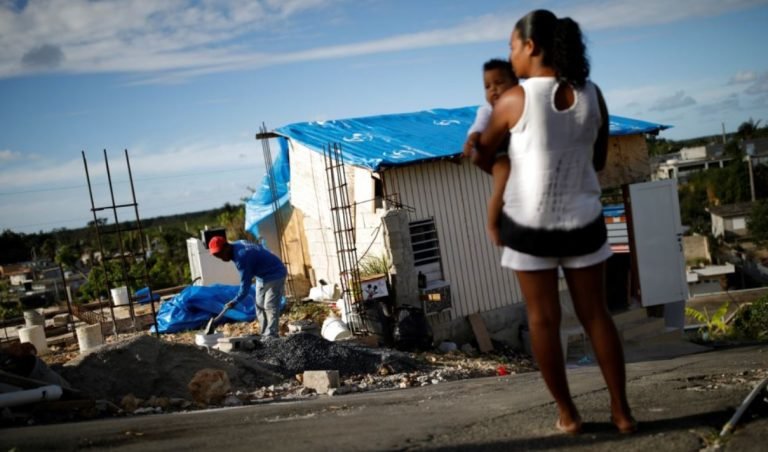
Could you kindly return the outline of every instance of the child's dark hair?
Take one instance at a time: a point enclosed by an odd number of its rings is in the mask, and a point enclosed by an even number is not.
[[[547,10],[535,10],[520,19],[514,27],[522,41],[530,39],[542,52],[543,64],[554,68],[558,80],[567,82],[576,87],[582,87],[589,76],[590,66],[582,34],[579,25],[570,18],[558,18],[551,12]]]
[[[516,82],[518,80],[514,73],[511,63],[507,60],[498,59],[497,57],[493,59],[489,60],[483,64],[483,72],[494,70],[499,70],[508,77],[511,81]]]

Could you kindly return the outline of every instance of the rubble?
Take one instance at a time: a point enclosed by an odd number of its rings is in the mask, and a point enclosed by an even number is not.
[[[287,400],[297,401],[323,397],[433,385],[447,381],[499,375],[498,369],[503,367],[511,374],[535,370],[531,358],[508,350],[479,355],[474,347],[451,344],[431,352],[412,353],[360,345],[360,341],[331,342],[303,330],[310,322],[294,322],[302,327],[294,329],[293,334],[276,339],[253,336],[253,324],[229,324],[222,327],[227,337],[218,342],[228,346],[229,353],[207,347],[193,345],[195,332],[167,334],[159,338],[142,333],[106,337],[107,344],[87,355],[79,356],[76,346],[60,345],[44,360],[86,398],[109,408],[89,411],[89,415],[52,418],[48,422],[85,419],[97,416],[138,415],[198,409],[214,406],[237,406]],[[323,387],[311,384],[304,372],[338,370],[338,380]],[[454,348],[465,349],[469,354]]]

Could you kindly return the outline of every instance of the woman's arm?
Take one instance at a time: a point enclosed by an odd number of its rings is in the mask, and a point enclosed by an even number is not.
[[[609,117],[607,107],[603,96],[599,88],[595,85],[601,117],[601,125],[598,131],[598,135],[595,141],[593,155],[593,166],[596,172],[602,171],[606,165],[608,147],[609,131]]]
[[[510,129],[516,125],[522,114],[525,94],[523,89],[518,85],[505,92],[499,99],[494,106],[490,121],[488,125],[483,132],[476,144],[476,148],[479,154],[480,160],[492,162],[497,149],[508,136]]]

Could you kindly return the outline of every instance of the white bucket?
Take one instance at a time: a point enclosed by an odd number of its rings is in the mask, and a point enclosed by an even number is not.
[[[76,335],[78,339],[78,345],[81,353],[85,353],[102,345],[103,343],[103,338],[100,324],[96,324],[92,325],[84,325],[76,328]]]
[[[24,310],[23,315],[25,322],[25,326],[29,328],[37,325],[45,327],[45,317],[41,312],[36,309],[31,309],[29,310]]]
[[[327,317],[323,323],[321,331],[322,337],[330,341],[336,341],[346,339],[352,337],[352,333],[347,328],[345,324],[339,319],[335,317]]]
[[[30,343],[34,345],[39,356],[46,354],[49,352],[43,326],[35,325],[36,326],[22,328],[18,330],[20,342],[25,343]]]
[[[129,304],[129,295],[128,290],[126,286],[122,286],[115,288],[111,289],[111,294],[114,306],[121,306]]]
[[[218,339],[224,337],[223,333],[214,333],[210,334],[200,333],[195,334],[195,344],[200,346],[211,347],[218,344]]]

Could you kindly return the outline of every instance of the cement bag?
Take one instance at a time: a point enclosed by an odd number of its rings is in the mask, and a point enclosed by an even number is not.
[[[433,333],[423,310],[417,307],[408,305],[403,305],[397,308],[397,319],[393,334],[395,348],[407,351],[426,350],[432,348]]]

